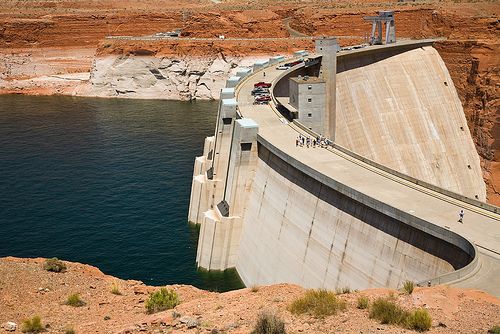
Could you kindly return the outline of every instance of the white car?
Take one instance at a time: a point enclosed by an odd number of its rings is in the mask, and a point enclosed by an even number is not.
[[[285,65],[281,65],[275,68],[278,70],[287,70],[291,67]]]

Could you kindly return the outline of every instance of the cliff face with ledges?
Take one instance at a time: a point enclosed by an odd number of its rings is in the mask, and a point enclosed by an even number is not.
[[[468,41],[447,41],[437,43],[436,47],[446,64],[454,83],[463,106],[468,125],[481,160],[481,165],[487,188],[488,202],[500,206],[500,144],[499,139],[500,119],[499,115],[500,101],[497,88],[500,84],[499,62],[498,55],[500,51],[500,44],[490,44],[482,42]]]

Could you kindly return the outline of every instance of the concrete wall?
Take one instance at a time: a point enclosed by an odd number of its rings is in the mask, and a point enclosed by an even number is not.
[[[282,160],[263,145],[259,145],[259,158],[248,210],[245,217],[236,268],[245,284],[267,284],[281,282],[291,282],[307,287],[322,287],[332,289],[339,287],[363,288],[380,286],[397,287],[406,279],[417,281],[440,275],[467,264],[470,260],[467,252],[452,244],[358,202],[295,168],[298,164]]]
[[[324,176],[275,148],[271,143],[259,138],[258,151],[253,132],[243,131],[241,122],[235,121],[234,103],[221,102],[215,136],[207,138],[203,156],[196,158],[189,215],[189,220],[201,224],[197,258],[198,265],[206,269],[224,269],[235,266],[246,285],[288,282],[296,283],[306,287],[322,287],[331,289],[344,286],[359,288],[383,286],[398,287],[403,280],[419,281],[446,274],[469,263],[475,252],[469,242],[454,233],[391,207]],[[461,143],[468,149],[467,139],[460,141],[463,135],[449,132],[443,116],[434,116],[439,110],[427,107],[434,102],[448,108],[458,101],[454,90],[443,97],[424,90],[426,85],[439,85],[445,72],[442,68],[436,71],[431,68],[440,62],[427,47],[402,53],[390,50],[387,60],[382,53],[368,51],[365,58],[358,55],[352,58],[339,56],[339,78],[337,82],[337,140],[369,148],[366,154],[383,152],[392,149],[398,150],[398,137],[392,137],[393,133],[408,135],[414,142],[401,138],[401,143],[406,150],[419,149],[421,142],[444,149]],[[412,165],[419,173],[427,169],[433,155],[426,155]],[[287,75],[275,85],[275,92],[287,93],[289,89]],[[413,62],[431,67],[428,74],[414,70],[407,72]],[[226,200],[230,210],[225,217],[217,205]],[[242,150],[241,143],[254,142],[249,150]],[[451,118],[450,130],[457,125],[457,118]],[[451,178],[460,182],[460,173],[454,173]],[[362,65],[367,68],[366,74],[355,68]],[[317,69],[300,69],[301,73],[308,73]],[[394,119],[406,119],[408,123],[393,122]],[[422,106],[418,113],[409,106]],[[445,181],[450,175],[438,174]],[[381,93],[390,90],[392,95],[388,96]],[[473,161],[469,170],[476,171]],[[386,105],[399,107],[390,110]],[[401,84],[411,88],[398,88]],[[387,148],[388,142],[396,146]],[[452,174],[457,169],[449,168]]]
[[[473,144],[460,101],[450,76],[441,58],[435,49],[430,46],[426,46],[412,50],[381,49],[377,52],[368,52],[350,56],[339,56],[337,83],[337,116],[336,143],[345,147],[367,158],[419,179],[466,196],[485,201],[486,193],[478,155]]]

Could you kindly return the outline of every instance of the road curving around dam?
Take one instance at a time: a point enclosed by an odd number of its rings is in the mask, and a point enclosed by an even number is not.
[[[403,279],[428,280],[437,283],[460,281],[459,286],[482,289],[496,296],[500,295],[500,247],[500,216],[489,208],[482,208],[473,202],[450,196],[444,191],[413,182],[385,169],[356,158],[356,154],[348,154],[347,150],[296,147],[295,139],[299,133],[311,134],[295,124],[289,124],[276,110],[276,105],[254,105],[250,93],[254,83],[263,80],[263,71],[257,71],[239,83],[236,95],[240,116],[253,119],[259,126],[258,142],[260,150],[254,182],[244,220],[237,269],[245,283],[261,284],[286,281],[308,286],[322,286],[327,287],[347,285],[355,288],[382,285],[396,287]],[[272,68],[265,68],[266,80],[282,78],[284,73]],[[464,224],[457,222],[458,213],[463,208],[465,212]],[[465,253],[471,256],[459,265],[454,261]],[[265,158],[260,151],[269,151]]]

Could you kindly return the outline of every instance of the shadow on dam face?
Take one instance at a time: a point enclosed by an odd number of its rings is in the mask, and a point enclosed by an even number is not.
[[[396,219],[389,216],[353,199],[322,183],[283,160],[274,154],[262,144],[258,142],[258,153],[259,159],[265,163],[272,169],[290,182],[295,184],[312,195],[345,213],[397,239],[407,243],[421,250],[447,262],[456,270],[465,266],[472,261],[471,255],[466,252],[457,246]],[[332,217],[332,222],[335,218],[336,217]]]
[[[344,56],[339,56],[337,59],[337,74],[353,69],[364,67],[406,52],[415,49],[415,46],[408,45],[410,46],[400,46],[392,48],[382,49],[364,49],[363,52],[351,54],[350,53],[348,57]]]

